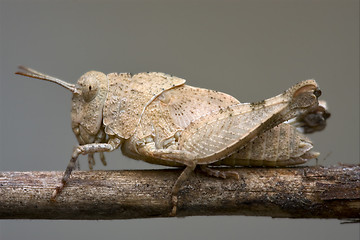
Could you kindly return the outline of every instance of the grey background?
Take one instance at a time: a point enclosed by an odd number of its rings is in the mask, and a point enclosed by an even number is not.
[[[340,163],[359,163],[359,1],[349,1],[188,1],[184,2],[170,1],[9,1],[0,0],[0,131],[0,171],[64,170],[76,140],[70,128],[70,114],[71,94],[57,85],[14,75],[17,65],[25,65],[73,83],[84,73],[92,69],[104,72],[129,72],[160,71],[187,79],[189,85],[203,87],[229,93],[243,102],[257,101],[276,95],[297,82],[310,78],[315,78],[324,92],[322,98],[327,100],[332,114],[326,130],[311,136],[317,150],[321,152],[319,163],[325,165]],[[141,238],[156,239],[359,239],[359,224],[340,225],[338,220],[305,220],[275,219],[260,217],[220,216],[216,217],[191,217],[179,219],[152,219],[121,221],[66,221],[0,220],[0,239],[93,239],[104,238],[137,239]],[[119,150],[107,155],[108,167],[102,167],[98,161],[95,169],[140,169],[158,167],[125,158]],[[83,156],[80,160],[83,169],[87,169],[86,160]]]

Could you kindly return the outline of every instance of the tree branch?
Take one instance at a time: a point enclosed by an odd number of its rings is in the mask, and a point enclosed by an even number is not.
[[[297,218],[360,218],[360,165],[345,166],[341,165],[329,167],[266,168],[246,168],[224,169],[238,172],[241,180],[227,179],[217,179],[196,171],[184,185],[179,193],[178,216],[207,215],[240,215],[263,216]],[[0,219],[121,219],[163,217],[167,217],[171,209],[171,189],[181,170],[138,170],[136,171],[75,171],[72,176],[67,186],[55,202],[50,202],[51,193],[62,177],[63,172],[0,172]]]

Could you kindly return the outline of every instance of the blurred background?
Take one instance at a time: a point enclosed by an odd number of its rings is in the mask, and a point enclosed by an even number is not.
[[[18,65],[24,65],[73,83],[84,73],[90,70],[97,70],[105,73],[159,71],[187,79],[189,85],[222,91],[234,96],[242,102],[258,101],[278,94],[298,82],[310,78],[316,79],[324,93],[321,98],[327,100],[332,115],[325,131],[310,135],[314,143],[314,149],[321,152],[319,164],[326,165],[359,163],[359,1],[342,0],[336,1],[257,0],[253,1],[102,1],[36,1],[0,0],[0,171],[65,170],[72,150],[77,143],[70,126],[71,93],[54,84],[14,75]],[[264,217],[220,216],[215,217],[189,217],[185,218],[100,221],[0,220],[0,239],[93,239],[103,238],[138,239],[263,239],[359,239],[359,224],[340,225],[340,220],[311,220],[273,219]],[[95,169],[142,169],[159,167],[124,157],[119,150],[107,155],[108,167],[103,167],[98,160]],[[87,159],[81,156],[80,161],[83,170],[87,170]]]

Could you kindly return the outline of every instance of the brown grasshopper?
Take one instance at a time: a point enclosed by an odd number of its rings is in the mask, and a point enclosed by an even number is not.
[[[172,215],[176,214],[178,193],[182,184],[186,180],[198,164],[203,172],[210,175],[224,178],[229,177],[240,178],[236,172],[216,170],[208,165],[221,165],[236,166],[240,165],[283,166],[299,164],[316,157],[320,154],[312,151],[312,144],[310,140],[285,121],[298,118],[297,123],[301,123],[303,128],[318,130],[316,127],[324,124],[327,117],[323,117],[323,122],[315,122],[312,117],[307,121],[303,120],[311,114],[322,116],[326,109],[319,110],[318,97],[322,94],[314,80],[307,80],[299,83],[281,94],[257,103],[241,103],[232,96],[216,91],[188,86],[183,79],[158,72],[142,73],[134,75],[126,73],[111,73],[106,75],[100,72],[92,71],[85,73],[75,85],[25,67],[18,67],[22,70],[16,74],[54,82],[73,92],[71,117],[73,131],[79,143],[73,152],[60,184],[52,193],[52,201],[58,196],[65,186],[76,164],[79,154],[87,155],[90,169],[94,166],[94,153],[99,152],[101,161],[105,164],[104,152],[110,152],[121,147],[123,154],[135,159],[143,160],[150,163],[184,168],[174,185],[172,191]]]

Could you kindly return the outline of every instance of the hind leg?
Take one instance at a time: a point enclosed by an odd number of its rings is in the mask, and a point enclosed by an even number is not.
[[[233,178],[237,180],[241,179],[240,178],[238,173],[233,171],[223,171],[216,169],[208,167],[208,165],[200,165],[200,169],[205,173],[210,176],[226,179],[227,178]]]
[[[171,216],[175,216],[177,211],[178,195],[178,193],[180,189],[184,182],[188,179],[190,175],[194,170],[196,166],[196,164],[194,163],[187,166],[180,175],[176,181],[172,189],[172,209],[170,215]]]
[[[154,144],[148,143],[136,149],[141,155],[150,156],[153,158],[156,158],[169,161],[169,163],[172,162],[180,163],[182,165],[186,166],[185,168],[176,181],[172,189],[171,195],[171,199],[172,209],[169,216],[175,216],[177,211],[178,194],[183,184],[189,177],[194,170],[197,164],[196,157],[195,155],[191,153],[186,151],[182,151],[168,148],[166,149],[157,149]]]

